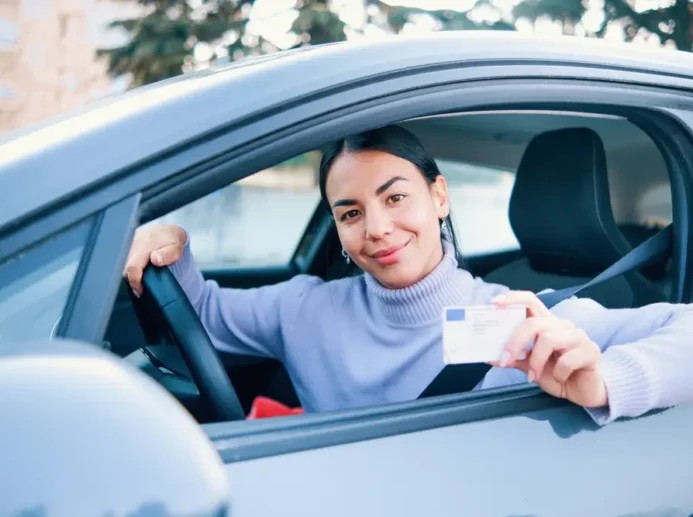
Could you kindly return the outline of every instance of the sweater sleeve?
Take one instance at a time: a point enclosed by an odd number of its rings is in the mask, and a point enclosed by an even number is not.
[[[693,305],[659,303],[633,309],[607,309],[590,300],[576,301],[593,306],[580,319],[590,318],[591,322],[585,321],[579,325],[602,350],[601,369],[608,396],[608,406],[601,408],[585,408],[596,423],[603,425],[621,417],[636,417],[654,409],[671,407],[682,403],[693,402],[693,384],[690,380],[690,367],[693,363]]]
[[[319,278],[306,275],[299,275],[287,281],[272,285],[249,289],[221,288],[215,281],[205,280],[196,265],[188,241],[185,246],[183,256],[169,267],[190,301],[216,348],[232,353],[273,358],[283,360],[284,344],[282,325],[283,321],[292,321],[302,299],[313,285],[322,282]]]

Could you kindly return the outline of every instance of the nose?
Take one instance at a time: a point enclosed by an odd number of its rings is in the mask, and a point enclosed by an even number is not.
[[[371,240],[376,240],[381,239],[388,235],[392,232],[393,223],[387,212],[381,209],[372,209],[367,212],[365,219],[366,219],[365,229],[366,235],[366,239]]]

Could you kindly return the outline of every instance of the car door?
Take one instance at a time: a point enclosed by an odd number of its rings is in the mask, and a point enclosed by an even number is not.
[[[693,422],[693,407],[686,405],[655,412],[636,419],[626,419],[599,428],[582,408],[550,397],[529,386],[518,386],[322,415],[305,415],[254,423],[218,423],[204,426],[226,464],[233,490],[232,503],[236,515],[263,515],[289,511],[309,515],[395,514],[400,515],[612,515],[687,514],[693,507],[693,497],[686,480],[693,476],[693,452],[686,446],[688,430]],[[507,103],[530,106],[548,98],[563,109],[585,110],[585,104],[621,112],[625,104],[635,109],[628,116],[646,129],[666,151],[667,164],[675,171],[672,196],[675,224],[687,225],[691,215],[685,208],[691,192],[681,186],[691,183],[691,166],[683,149],[690,149],[692,127],[682,123],[693,113],[693,103],[682,94],[676,110],[669,109],[658,88],[650,88],[645,100],[621,79],[596,84],[574,78],[568,82],[518,83],[509,79],[494,81],[476,101],[470,100],[470,90],[464,90],[466,109]],[[675,244],[673,300],[690,302],[691,263],[687,238]],[[371,114],[364,108],[362,123],[372,125],[386,120],[385,109]],[[426,94],[417,97],[419,109],[427,100]],[[683,146],[677,150],[673,139]]]

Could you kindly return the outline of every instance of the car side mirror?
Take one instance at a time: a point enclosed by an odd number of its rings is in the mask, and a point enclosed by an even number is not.
[[[230,498],[229,480],[220,457],[202,429],[176,400],[155,382],[109,353],[75,341],[55,340],[51,343],[0,344],[0,515],[12,517],[73,517],[79,515],[101,517],[188,516],[221,517],[227,515]]]

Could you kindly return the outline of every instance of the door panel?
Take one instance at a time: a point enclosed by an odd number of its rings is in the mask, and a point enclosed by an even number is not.
[[[683,406],[635,420],[620,422],[597,428],[582,408],[565,406],[517,415],[252,460],[226,464],[232,491],[232,513],[240,517],[280,514],[349,516],[353,515],[454,516],[558,515],[562,517],[646,515],[689,515],[693,510],[693,491],[689,488],[693,473],[693,452],[689,438],[693,417],[693,406]]]

